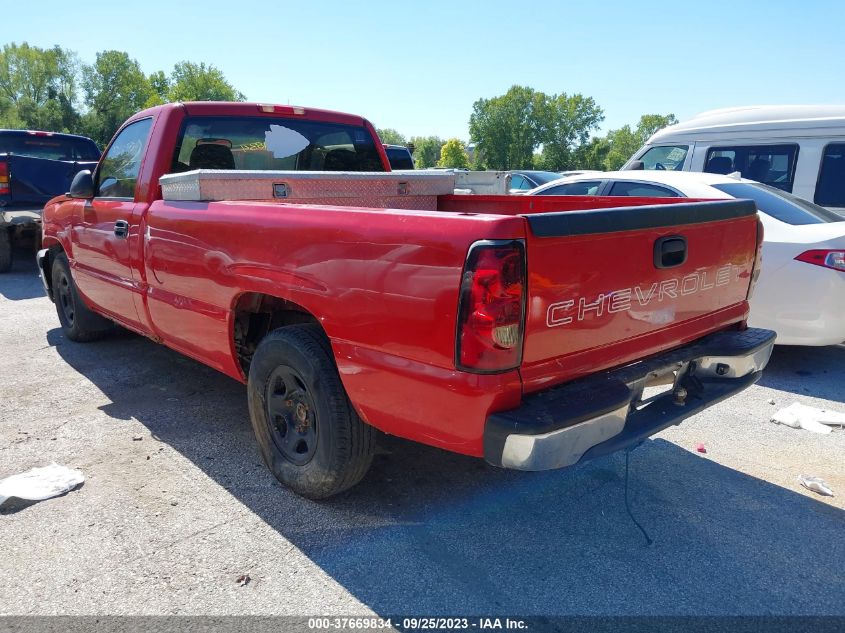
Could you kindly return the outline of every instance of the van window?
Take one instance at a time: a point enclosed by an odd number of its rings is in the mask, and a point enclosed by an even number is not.
[[[834,143],[826,146],[822,161],[814,198],[815,204],[831,207],[845,207],[845,143]]]
[[[798,153],[798,144],[783,145],[738,146],[718,147],[711,147],[707,153],[704,172],[726,174],[740,172],[742,177],[769,185],[788,192],[792,192],[796,160]]]
[[[645,170],[668,170],[681,171],[689,149],[688,145],[672,145],[670,146],[664,146],[652,147],[639,158],[643,163]]]

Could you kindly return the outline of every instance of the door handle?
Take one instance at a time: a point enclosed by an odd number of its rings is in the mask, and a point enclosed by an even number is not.
[[[122,220],[116,220],[114,228],[114,234],[117,238],[124,239],[128,238],[129,230],[129,225],[128,221]]]

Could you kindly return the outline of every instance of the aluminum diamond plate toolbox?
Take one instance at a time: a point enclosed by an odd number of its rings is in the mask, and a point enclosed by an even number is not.
[[[421,172],[321,172],[299,171],[201,170],[161,176],[160,182],[164,199],[171,201],[208,201],[241,200],[272,201],[317,204],[436,210],[438,195],[454,193],[455,177],[453,173]]]

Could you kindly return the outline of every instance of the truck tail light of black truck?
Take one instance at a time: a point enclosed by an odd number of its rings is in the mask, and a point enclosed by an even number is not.
[[[10,192],[9,175],[8,162],[4,160],[0,160],[0,196],[7,196]]]

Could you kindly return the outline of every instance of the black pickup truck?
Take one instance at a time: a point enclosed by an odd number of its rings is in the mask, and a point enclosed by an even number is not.
[[[100,157],[100,151],[95,142],[87,137],[50,132],[19,130],[0,130],[0,273],[8,271],[12,263],[12,242],[31,239],[37,245],[40,239],[41,210],[48,200],[67,191],[74,176],[81,170],[93,169]]]

